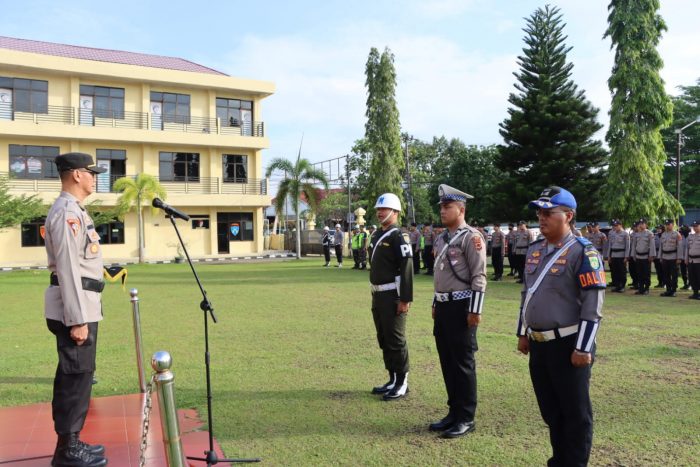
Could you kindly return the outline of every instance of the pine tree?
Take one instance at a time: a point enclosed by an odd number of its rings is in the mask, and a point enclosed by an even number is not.
[[[671,122],[672,104],[664,89],[664,84],[658,73],[663,64],[656,48],[662,32],[666,30],[665,22],[657,12],[659,8],[659,0],[612,0],[609,5],[608,28],[604,36],[611,39],[615,55],[613,70],[608,82],[612,97],[609,128],[606,136],[611,153],[608,175],[603,192],[604,207],[611,216],[620,218],[628,223],[641,217],[656,219],[660,217],[674,217],[681,212],[680,204],[664,189],[662,181],[664,164],[666,159],[660,131]]]
[[[374,217],[373,207],[376,200],[381,194],[391,192],[403,200],[402,175],[404,168],[400,134],[399,114],[395,98],[396,74],[394,67],[394,57],[387,47],[380,57],[377,48],[371,48],[366,67],[367,107],[366,114],[365,137],[369,150],[371,158],[368,183],[365,192],[365,199],[369,201],[368,212]]]
[[[519,71],[515,73],[517,93],[510,94],[508,116],[500,125],[504,144],[499,146],[496,167],[506,174],[498,189],[503,213],[508,219],[516,220],[529,214],[526,205],[547,186],[559,185],[573,192],[579,202],[578,218],[595,218],[601,214],[597,200],[591,195],[599,189],[604,179],[603,169],[607,155],[600,142],[592,138],[602,125],[596,121],[598,110],[586,98],[584,93],[571,79],[572,63],[566,61],[571,48],[565,44],[566,37],[563,32],[565,26],[558,8],[547,6],[535,11],[526,21],[523,55],[518,57]]]

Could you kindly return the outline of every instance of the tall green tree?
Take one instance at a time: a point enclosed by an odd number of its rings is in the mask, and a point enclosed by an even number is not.
[[[526,21],[523,54],[518,57],[519,71],[515,73],[517,93],[510,93],[508,116],[500,125],[504,144],[499,147],[496,165],[506,175],[497,190],[501,199],[502,214],[508,219],[515,220],[528,214],[526,204],[546,186],[559,185],[572,191],[580,201],[578,212],[579,217],[599,217],[598,201],[588,194],[597,192],[604,182],[603,169],[607,156],[600,141],[594,139],[594,134],[603,127],[596,119],[598,111],[587,99],[571,78],[573,64],[566,59],[572,48],[565,44],[564,24],[558,7],[538,8]]]
[[[700,79],[693,86],[680,86],[681,94],[672,98],[673,106],[673,120],[670,126],[662,131],[662,136],[667,156],[667,162],[664,169],[664,185],[667,191],[676,194],[676,165],[678,146],[678,135],[675,130],[682,128],[696,121],[700,115]],[[683,130],[681,142],[681,204],[685,207],[700,208],[700,155],[700,123],[696,123]]]
[[[283,211],[286,200],[289,198],[296,217],[296,247],[297,259],[301,259],[301,237],[299,203],[302,194],[304,195],[311,209],[316,212],[319,204],[318,193],[315,186],[317,182],[321,183],[324,189],[328,189],[329,185],[326,175],[322,170],[314,168],[308,160],[303,158],[299,154],[295,163],[283,158],[276,158],[271,161],[266,172],[266,177],[270,177],[274,171],[284,172],[285,176],[279,185],[275,202],[276,211],[280,216]]]
[[[26,194],[15,195],[11,194],[9,180],[7,177],[0,177],[0,230],[19,225],[23,223],[46,215],[48,209],[37,195],[24,195]]]
[[[373,218],[377,218],[372,208],[376,200],[381,194],[389,192],[394,193],[403,200],[402,182],[405,164],[402,151],[399,114],[395,98],[396,76],[394,65],[394,56],[387,47],[381,55],[376,48],[372,48],[366,64],[366,86],[367,90],[365,136],[368,151],[371,157],[365,198],[370,204],[368,211]]]
[[[133,178],[129,177],[123,177],[118,179],[114,182],[113,189],[115,192],[122,193],[117,200],[116,204],[118,216],[121,220],[126,213],[135,208],[137,213],[138,221],[138,251],[139,263],[143,263],[145,258],[143,207],[150,206],[153,199],[157,197],[165,199],[167,195],[165,190],[154,176],[142,173]]]
[[[672,119],[672,104],[664,89],[664,84],[659,74],[663,64],[657,49],[662,32],[667,29],[664,21],[658,13],[659,0],[612,0],[609,5],[608,27],[604,36],[611,38],[611,46],[615,51],[614,65],[608,83],[612,96],[610,115],[610,125],[606,136],[611,152],[608,175],[603,191],[602,199],[606,212],[627,222],[643,217],[651,219],[662,217],[674,217],[682,213],[680,205],[663,186],[663,169],[667,157],[662,143],[661,130],[669,125]]]

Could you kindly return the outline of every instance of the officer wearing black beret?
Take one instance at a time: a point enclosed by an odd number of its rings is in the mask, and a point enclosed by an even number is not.
[[[81,153],[69,153],[58,156],[55,161],[60,176],[62,191],[47,214],[44,232],[50,278],[50,284],[45,293],[45,316],[48,328],[55,336],[58,350],[58,364],[54,381],[52,407],[54,426],[58,439],[52,462],[53,466],[77,466],[97,467],[107,465],[103,445],[90,445],[82,441],[79,436],[87,415],[95,366],[98,322],[102,320],[101,292],[104,286],[103,278],[103,263],[99,236],[91,219],[81,203],[94,191],[96,175],[106,170],[95,165],[90,155]]]
[[[530,355],[529,366],[532,383],[542,417],[549,428],[552,453],[547,465],[566,466],[587,466],[592,443],[593,421],[589,384],[595,352],[595,339],[600,320],[606,285],[605,273],[600,254],[586,238],[574,236],[572,230],[577,204],[573,194],[557,186],[545,189],[537,200],[531,201],[530,206],[536,209],[540,228],[544,238],[533,243],[528,250],[517,331],[519,352]]]

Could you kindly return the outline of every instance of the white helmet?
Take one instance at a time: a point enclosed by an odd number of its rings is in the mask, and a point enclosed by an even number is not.
[[[374,207],[377,208],[389,208],[397,211],[401,211],[401,203],[399,199],[395,194],[391,193],[386,193],[381,195],[380,195]]]
[[[330,230],[329,229],[329,227],[328,226],[324,226],[323,230],[326,231]]]

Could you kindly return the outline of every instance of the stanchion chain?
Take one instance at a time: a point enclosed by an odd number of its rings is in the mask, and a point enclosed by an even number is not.
[[[139,467],[145,467],[146,461],[145,457],[147,446],[147,439],[150,426],[150,417],[152,406],[152,394],[155,388],[155,380],[157,373],[154,372],[146,388],[146,397],[143,412],[143,418],[142,433],[140,447],[140,458]]]

